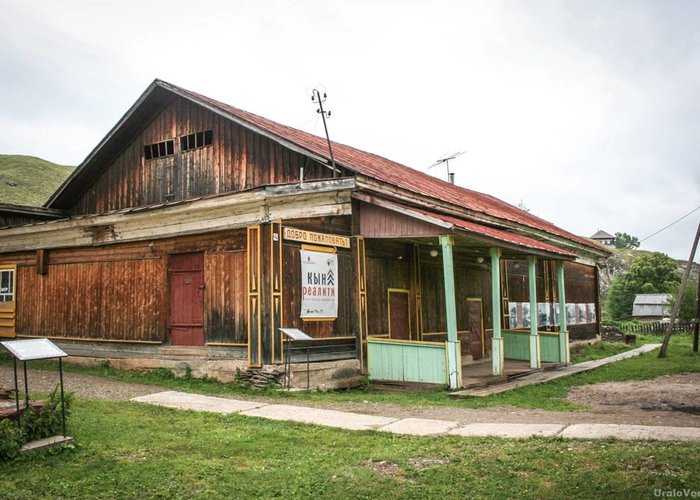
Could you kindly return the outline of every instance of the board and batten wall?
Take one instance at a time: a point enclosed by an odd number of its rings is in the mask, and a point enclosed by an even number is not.
[[[100,176],[73,205],[70,211],[74,214],[91,214],[215,194],[241,191],[256,187],[299,180],[300,168],[305,167],[305,180],[316,180],[329,176],[329,171],[318,163],[267,138],[180,97],[173,97],[172,101],[122,151],[104,170]],[[212,145],[181,152],[179,137],[208,130],[213,131]],[[144,146],[174,139],[174,155],[148,160],[144,159]]]
[[[37,254],[33,252],[1,255],[0,262],[17,264],[17,335],[58,337],[80,340],[106,340],[168,342],[169,302],[168,258],[170,254],[196,252],[204,252],[204,277],[205,283],[204,306],[205,342],[224,343],[247,343],[245,294],[245,266],[246,242],[244,229],[210,234],[143,242],[83,248],[48,250],[45,274],[37,273]]]

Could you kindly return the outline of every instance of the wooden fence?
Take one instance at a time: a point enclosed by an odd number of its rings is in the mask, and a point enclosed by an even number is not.
[[[669,323],[657,321],[648,323],[634,324],[620,323],[622,324],[610,324],[610,326],[616,326],[626,333],[631,334],[657,334],[661,335],[666,333],[668,329]],[[694,321],[685,321],[681,322],[677,321],[674,324],[673,333],[691,332],[694,328]]]

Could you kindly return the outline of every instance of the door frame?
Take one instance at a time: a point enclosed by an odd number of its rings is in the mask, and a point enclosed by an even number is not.
[[[483,312],[483,299],[481,298],[468,297],[466,299],[467,303],[472,302],[478,302],[480,306],[481,333],[482,357],[482,359],[486,357],[485,342],[484,315]],[[469,315],[469,305],[467,305],[467,315]]]
[[[388,338],[392,339],[391,332],[391,293],[405,293],[407,296],[407,303],[408,311],[407,315],[409,340],[411,339],[411,329],[412,325],[411,320],[411,314],[412,312],[410,296],[410,289],[400,288],[387,288],[387,310],[388,332]]]

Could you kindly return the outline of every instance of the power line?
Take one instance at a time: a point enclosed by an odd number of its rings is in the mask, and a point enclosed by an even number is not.
[[[696,212],[696,211],[700,210],[700,206],[698,206],[690,212],[676,220],[668,225],[648,236],[640,240],[640,243],[645,241],[667,229]]]

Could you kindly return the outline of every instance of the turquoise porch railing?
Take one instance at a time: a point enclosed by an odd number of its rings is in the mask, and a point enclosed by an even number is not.
[[[400,340],[368,338],[368,363],[369,379],[378,380],[440,384],[449,384],[449,378],[447,358],[447,343],[407,341]],[[456,365],[461,368],[461,359]],[[460,372],[457,379],[462,380]]]
[[[530,331],[507,330],[503,330],[502,335],[504,342],[504,356],[506,359],[521,360],[529,360],[530,353],[529,344]],[[560,362],[559,334],[556,332],[545,332],[539,331],[538,335],[540,343],[540,354],[542,362]]]

